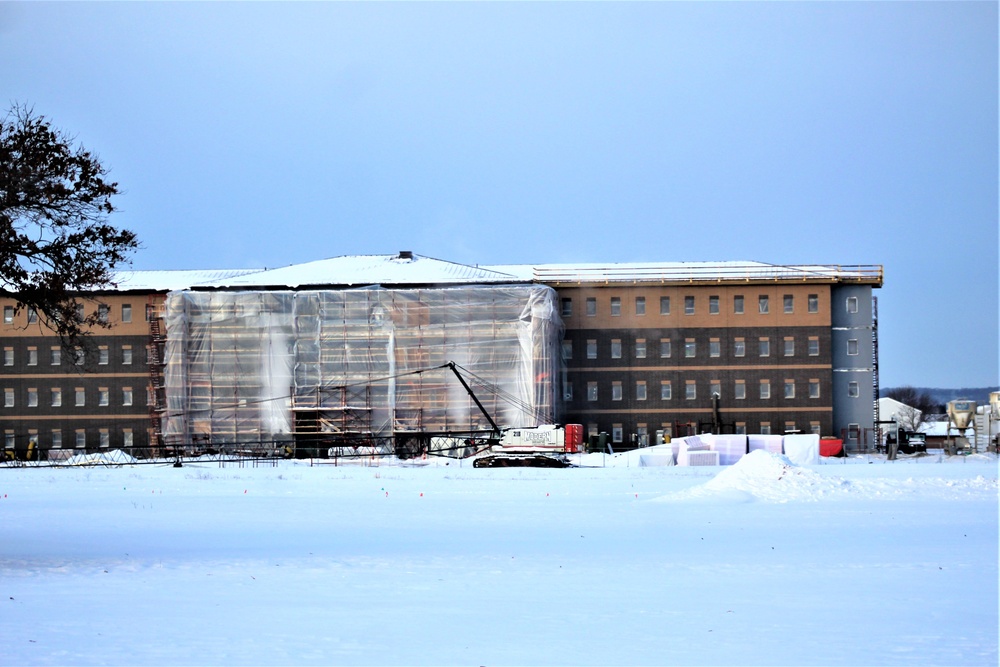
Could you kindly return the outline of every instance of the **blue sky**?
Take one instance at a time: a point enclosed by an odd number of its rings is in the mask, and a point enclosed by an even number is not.
[[[885,287],[879,290],[881,385],[968,386],[998,383],[998,19],[996,2],[834,3],[565,3],[543,4],[0,3],[0,93],[6,102],[28,103],[100,155],[124,190],[114,222],[137,231],[145,246],[133,263],[137,269],[272,267],[346,254],[418,253],[470,264],[587,261],[753,260],[777,263],[884,264]]]

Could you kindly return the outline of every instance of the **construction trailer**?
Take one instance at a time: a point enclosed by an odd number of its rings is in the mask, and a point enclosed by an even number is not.
[[[452,361],[464,370],[485,408],[501,427],[527,427],[558,422],[559,349],[563,331],[554,290],[540,284],[401,289],[369,288],[291,291],[178,291],[167,295],[164,312],[166,328],[164,379],[166,410],[162,420],[165,446],[219,451],[264,446],[320,457],[334,447],[370,446],[374,452],[412,455],[425,450],[434,435],[487,433],[492,428],[447,364]]]

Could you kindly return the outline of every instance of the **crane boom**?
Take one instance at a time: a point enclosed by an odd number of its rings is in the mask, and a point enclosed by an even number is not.
[[[458,371],[454,362],[450,362],[446,365],[453,372],[481,412],[492,427],[495,437],[499,437],[501,430],[492,417],[487,411],[464,378]]]

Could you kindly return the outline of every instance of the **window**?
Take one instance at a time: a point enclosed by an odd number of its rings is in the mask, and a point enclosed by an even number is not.
[[[127,428],[122,430],[122,443],[125,448],[130,448],[134,446],[133,430]]]
[[[859,424],[848,424],[847,434],[848,440],[852,442],[857,442],[860,438],[860,434],[861,432]]]
[[[76,309],[76,317],[79,322],[83,322],[85,318],[85,308],[84,304],[76,304],[75,311]]]
[[[4,408],[10,408],[15,406],[15,394],[13,388],[4,388]]]
[[[50,351],[50,355],[51,365],[57,366],[61,364],[61,347],[51,347]]]
[[[734,356],[739,357],[745,357],[745,339],[741,337],[735,339],[734,344]]]
[[[56,407],[60,407],[62,404],[62,395],[61,388],[51,388],[50,397],[51,395],[51,406]]]
[[[121,321],[124,323],[130,323],[132,320],[132,308],[130,304],[122,304],[121,309]]]
[[[568,402],[573,400],[573,384],[569,381],[565,381],[563,389],[563,399]]]
[[[685,398],[688,400],[692,400],[696,399],[696,384],[694,380],[685,381]]]
[[[75,406],[80,407],[85,406],[85,392],[84,388],[77,387],[75,390]]]
[[[5,448],[12,451],[15,447],[15,433],[11,430],[5,430]]]
[[[746,396],[746,385],[744,380],[736,380],[734,387],[734,398],[737,400],[745,400]]]
[[[107,345],[98,347],[98,365],[108,365],[109,361],[109,349]]]
[[[572,340],[563,340],[561,345],[562,355],[562,359],[567,360],[572,359]]]
[[[645,401],[647,398],[647,392],[646,381],[641,380],[636,382],[636,400],[641,401]]]
[[[103,324],[106,324],[108,321],[109,311],[109,307],[103,303],[98,306],[98,321]]]
[[[665,380],[660,383],[661,389],[660,396],[661,400],[671,400],[672,396],[672,386],[670,380]]]
[[[638,316],[644,316],[646,313],[646,302],[645,297],[639,296],[635,298],[635,314]]]
[[[765,435],[771,435],[771,427],[770,422],[761,422],[760,427],[760,434]]]
[[[710,341],[709,351],[710,353],[710,357],[720,357],[721,353],[721,343],[719,338],[711,338]]]
[[[596,381],[591,381],[587,383],[587,397],[588,401],[598,401],[598,386]]]
[[[620,359],[622,355],[622,345],[620,339],[611,339],[611,359]]]
[[[644,447],[649,445],[648,438],[648,428],[646,424],[637,424],[637,438],[639,446]]]
[[[59,429],[53,429],[51,432],[51,447],[54,449],[60,449],[62,446],[62,431]]]
[[[710,396],[716,396],[721,398],[721,382],[718,380],[712,380],[710,383]]]
[[[858,355],[858,339],[849,339],[847,342],[847,355],[852,356]]]
[[[14,307],[5,304],[3,314],[3,320],[5,324],[12,324],[14,320]]]
[[[27,366],[38,366],[38,352],[37,347],[28,347],[27,352]]]
[[[744,314],[744,295],[734,295],[734,314]]]
[[[820,397],[820,383],[818,379],[809,379],[809,386],[808,390],[810,399],[815,399]]]
[[[38,407],[38,393],[37,388],[27,388],[27,407]]]
[[[122,365],[131,365],[133,360],[132,349],[132,345],[123,345],[122,350]]]
[[[810,421],[810,434],[821,435],[821,427],[820,422],[816,421]]]
[[[715,315],[720,313],[719,306],[719,296],[709,296],[709,314]]]
[[[859,389],[859,383],[855,381],[851,381],[848,385],[848,396],[852,398],[856,398],[860,396]]]
[[[594,436],[598,435],[598,425],[595,423],[588,423],[587,428],[588,436]]]
[[[819,338],[816,336],[809,336],[808,343],[807,352],[809,356],[819,356]]]
[[[660,296],[660,315],[670,315],[670,296]]]
[[[595,297],[587,297],[586,302],[586,312],[587,316],[596,316],[597,312],[597,305]]]
[[[819,302],[817,294],[809,294],[807,300],[807,308],[809,313],[818,313],[819,307]]]
[[[784,382],[784,399],[791,399],[795,398],[795,384],[794,380],[790,379],[786,379]]]
[[[762,379],[759,383],[759,395],[760,399],[770,399],[770,383],[768,379]]]
[[[621,297],[611,297],[610,304],[611,316],[616,317],[621,315]]]
[[[145,309],[145,321],[150,322],[155,316],[155,307],[151,304],[146,304]]]
[[[100,443],[100,448],[109,448],[110,444],[110,437],[108,429],[100,429],[99,433]]]
[[[735,422],[735,434],[740,435],[746,435],[746,422]]]
[[[622,401],[622,381],[612,381],[612,401]]]
[[[561,313],[562,317],[568,317],[572,316],[572,298],[561,298]]]
[[[759,340],[759,356],[766,357],[770,355],[769,337],[760,337]]]
[[[798,433],[798,428],[797,430],[796,422],[792,421],[787,421],[784,423],[785,433]]]
[[[13,347],[5,347],[3,351],[3,366],[14,366],[14,351]]]
[[[597,359],[597,341],[594,339],[587,339],[586,349],[587,359]]]
[[[794,356],[794,337],[785,337],[783,341],[783,355],[786,357],[790,357]]]
[[[695,296],[684,296],[684,309],[685,315],[693,315],[695,312]]]
[[[790,314],[794,312],[794,296],[786,294],[787,295],[783,295],[783,312],[786,314]]]
[[[758,299],[759,309],[759,314],[769,314],[769,297],[766,295],[760,295]]]
[[[74,361],[75,365],[83,365],[85,361],[85,353],[81,347],[75,347],[73,353]]]
[[[81,429],[77,429],[75,432],[75,444],[76,448],[86,448],[86,434],[85,430]]]
[[[156,404],[156,398],[155,393],[151,385],[147,385],[146,390],[146,406],[152,406]]]
[[[636,339],[635,346],[635,357],[638,359],[642,359],[646,358],[646,339]]]
[[[617,443],[623,442],[623,429],[622,424],[618,423],[612,424],[612,442]]]
[[[671,343],[670,339],[660,339],[660,358],[667,358],[671,357]]]
[[[685,338],[685,358],[694,358],[696,355],[696,343],[695,339],[691,338]]]
[[[34,324],[38,322],[38,315],[37,310],[33,307],[27,307],[27,320],[29,324]]]
[[[108,388],[104,387],[100,387],[98,391],[98,406],[109,406],[109,392]]]
[[[852,296],[847,298],[846,304],[847,312],[850,313],[858,313],[858,301],[857,297]]]

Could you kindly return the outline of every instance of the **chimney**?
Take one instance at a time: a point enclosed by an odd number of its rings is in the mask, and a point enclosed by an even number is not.
[[[413,255],[412,251],[404,250],[399,252],[397,259],[402,260],[413,260]]]

